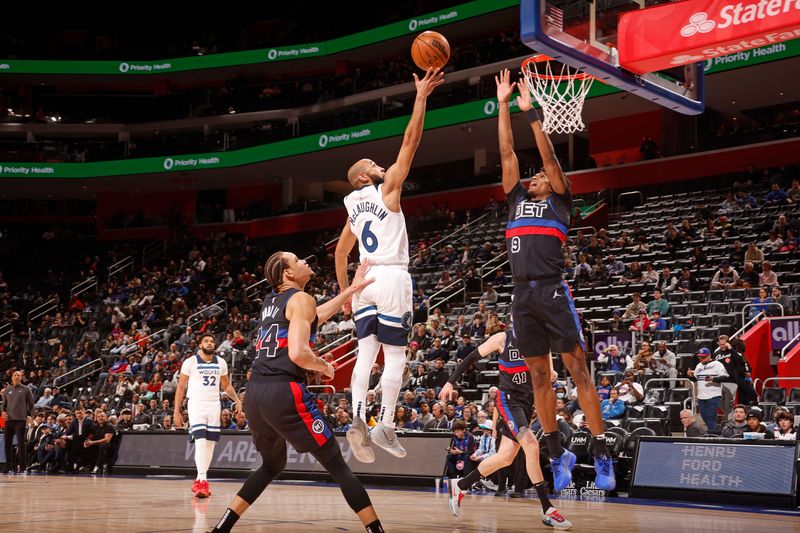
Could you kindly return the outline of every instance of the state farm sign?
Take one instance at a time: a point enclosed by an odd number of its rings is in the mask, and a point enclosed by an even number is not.
[[[621,66],[637,74],[662,70],[715,57],[738,52],[800,37],[800,0],[744,0],[737,2],[722,0],[688,0],[684,2],[663,4],[652,8],[628,12],[621,17],[618,32],[618,47]]]

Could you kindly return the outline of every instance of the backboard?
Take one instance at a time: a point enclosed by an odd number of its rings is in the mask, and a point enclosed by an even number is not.
[[[619,18],[626,12],[666,3],[672,0],[522,0],[520,16],[522,41],[531,49],[590,74],[603,82],[652,101],[657,104],[684,114],[693,115],[703,113],[705,106],[703,61],[655,73],[635,74],[620,67],[616,41]]]

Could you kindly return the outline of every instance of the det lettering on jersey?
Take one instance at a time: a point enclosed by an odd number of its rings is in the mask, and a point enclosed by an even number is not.
[[[516,205],[515,219],[526,217],[530,217],[541,218],[547,209],[547,205],[546,202],[533,202],[523,201]]]

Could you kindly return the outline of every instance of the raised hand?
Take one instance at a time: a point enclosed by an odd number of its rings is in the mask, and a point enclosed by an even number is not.
[[[348,289],[353,293],[359,292],[367,286],[375,281],[374,278],[366,279],[366,274],[370,268],[369,260],[365,259],[359,266],[357,270],[350,286]]]
[[[444,73],[439,69],[429,68],[424,76],[421,80],[415,72],[413,75],[417,91],[417,95],[426,98],[432,93],[435,88],[444,83]]]
[[[498,102],[508,102],[511,95],[515,87],[516,83],[510,81],[510,73],[509,69],[503,69],[500,73],[499,77],[495,75],[495,80],[497,88],[497,96]]]
[[[520,94],[516,99],[518,105],[520,110],[524,112],[532,108],[533,106],[530,92],[526,83],[524,79],[519,79],[517,83],[517,87],[519,88]]]

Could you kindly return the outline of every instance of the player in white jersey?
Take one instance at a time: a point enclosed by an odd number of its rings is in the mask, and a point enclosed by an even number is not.
[[[220,389],[224,390],[235,403],[234,412],[241,411],[241,403],[230,381],[226,361],[215,354],[216,343],[213,335],[205,334],[200,338],[200,349],[196,355],[187,358],[182,364],[175,399],[173,418],[175,427],[182,428],[184,421],[180,411],[185,394],[188,398],[188,413],[189,433],[195,444],[194,452],[197,476],[192,486],[193,493],[200,498],[205,498],[211,495],[207,480],[207,474],[213,455],[215,444],[219,440],[221,416]]]
[[[445,81],[438,69],[429,69],[421,80],[414,74],[417,93],[412,113],[396,162],[386,170],[370,159],[359,160],[348,170],[348,181],[355,190],[345,198],[348,218],[337,245],[335,257],[337,279],[342,290],[349,286],[347,267],[349,253],[358,240],[361,261],[370,260],[370,274],[376,281],[353,298],[352,303],[344,306],[344,313],[354,313],[359,350],[351,381],[354,423],[347,437],[356,458],[363,462],[371,462],[375,459],[371,441],[399,458],[407,455],[394,433],[394,412],[405,364],[405,347],[410,329],[412,314],[412,285],[408,270],[408,238],[400,201],[402,188],[422,135],[427,98],[435,88]],[[379,420],[371,435],[367,428],[365,406],[370,371],[383,345],[384,369],[381,380],[382,398]]]

